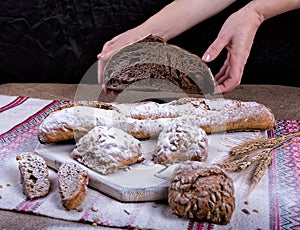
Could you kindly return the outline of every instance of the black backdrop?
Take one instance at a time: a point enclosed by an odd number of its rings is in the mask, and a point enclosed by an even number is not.
[[[45,82],[78,83],[90,66],[96,62],[96,56],[101,50],[104,43],[116,35],[141,23],[172,0],[92,0],[83,2],[76,0],[30,0],[8,1],[0,0],[0,83],[13,82]],[[267,20],[259,29],[249,59],[246,65],[242,83],[259,83],[299,86],[300,68],[300,9]],[[194,27],[168,42],[177,45],[201,56],[205,50],[215,38],[225,19],[233,12],[243,5],[248,1],[237,1],[223,12],[208,20]],[[225,59],[225,51],[217,60],[209,64],[215,75]]]

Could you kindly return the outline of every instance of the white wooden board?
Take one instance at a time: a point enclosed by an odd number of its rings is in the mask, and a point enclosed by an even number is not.
[[[90,178],[89,186],[114,198],[120,201],[126,202],[147,201],[152,201],[166,199],[168,195],[168,180],[174,169],[178,164],[167,166],[155,164],[151,161],[151,155],[155,148],[156,142],[155,138],[147,141],[142,141],[142,150],[146,160],[142,163],[135,164],[125,169],[121,169],[114,173],[109,175],[102,175],[86,167],[72,158],[70,154],[74,147],[72,144],[38,144],[35,151],[39,155],[44,158],[49,167],[57,170],[62,163],[67,162],[75,162],[87,170]],[[223,159],[227,154],[231,147],[251,139],[260,137],[266,137],[266,132],[237,132],[233,133],[229,133],[213,134],[209,135],[209,139],[208,143],[209,147],[209,152],[208,159],[202,164],[213,164]]]

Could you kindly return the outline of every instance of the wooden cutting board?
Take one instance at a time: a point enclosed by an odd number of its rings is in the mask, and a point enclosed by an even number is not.
[[[118,200],[124,202],[153,201],[167,199],[168,195],[168,181],[174,169],[178,164],[168,165],[154,164],[151,160],[151,155],[155,149],[156,141],[154,138],[146,141],[141,141],[143,154],[146,160],[142,163],[138,163],[109,175],[102,175],[86,167],[71,157],[71,153],[74,147],[74,144],[38,144],[35,150],[37,154],[44,158],[48,166],[56,170],[57,170],[62,163],[67,162],[74,162],[87,170],[90,178],[89,186]],[[209,165],[221,161],[228,153],[231,148],[248,140],[256,138],[263,138],[267,136],[266,132],[236,132],[232,133],[226,133],[212,134],[208,135],[209,154],[207,160],[202,164]]]

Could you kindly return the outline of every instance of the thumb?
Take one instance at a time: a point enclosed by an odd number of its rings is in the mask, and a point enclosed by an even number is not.
[[[102,52],[97,55],[97,58],[102,61],[106,62],[112,57],[115,52],[116,51],[108,51],[106,52]]]
[[[203,55],[202,58],[205,62],[209,62],[214,60],[221,52],[227,44],[228,43],[224,40],[217,37],[214,42],[210,45]]]

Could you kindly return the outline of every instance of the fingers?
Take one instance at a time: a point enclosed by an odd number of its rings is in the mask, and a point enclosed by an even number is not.
[[[202,57],[202,58],[205,62],[209,62],[214,60],[221,52],[226,46],[229,42],[229,39],[226,38],[222,36],[218,35],[218,36],[215,40],[209,47],[205,52]]]
[[[224,63],[220,71],[216,76],[216,80],[218,84],[216,88],[214,93],[224,93],[229,92],[235,88],[239,85],[240,85],[243,72],[244,66],[243,62],[239,61],[238,62],[238,58],[233,56],[228,53],[227,58]]]
[[[111,92],[105,85],[104,78],[104,74],[105,66],[107,62],[108,59],[106,57],[102,57],[98,59],[97,76],[98,74],[98,85],[99,83],[106,94],[111,93]]]
[[[103,46],[101,53],[100,52],[97,56],[98,59],[106,59],[106,60],[108,59],[107,56],[111,56],[111,53],[115,50],[119,49],[120,48],[119,45],[120,47],[119,43],[121,42],[118,42],[120,35],[117,36],[113,38],[109,41],[106,42]]]
[[[103,84],[103,75],[106,62],[106,61],[102,59],[98,59],[97,67],[98,69],[97,68],[98,82],[99,84]]]
[[[114,52],[114,48],[111,46],[114,44],[113,40],[112,40],[105,43],[101,52],[97,55],[98,61],[97,74],[98,78],[98,82],[101,86],[105,93],[111,93],[111,90],[107,89],[105,85],[104,79],[104,75],[105,67],[107,62],[113,54]]]
[[[224,63],[219,72],[215,75],[215,79],[217,83],[217,85],[215,88],[214,93],[216,94],[225,93],[230,91],[240,84],[240,82],[242,74],[243,67],[241,69],[240,67],[236,61],[231,57],[230,52],[228,50],[228,54],[226,59]],[[209,62],[215,60],[224,48],[227,47],[230,42],[230,39],[219,35],[215,41],[211,44],[204,54],[202,58],[205,62]]]
[[[106,66],[108,60],[110,59],[114,52],[112,51],[108,52],[101,52],[101,53],[97,55],[98,59],[97,73],[98,77],[98,84],[100,84],[105,93],[110,94],[108,93],[113,93],[115,96],[119,94],[120,94],[121,91],[113,91],[107,88],[104,81],[105,80],[104,77],[105,66]]]
[[[241,84],[231,84],[233,83],[228,80],[226,80],[223,84],[216,86],[216,87],[214,91],[215,94],[227,93],[231,91],[235,88]]]
[[[98,68],[97,72],[98,76],[98,82],[101,86],[105,93],[109,94],[110,93],[114,93],[112,94],[117,95],[121,92],[113,92],[106,87],[104,80],[104,71],[107,60],[102,58],[98,60]]]
[[[217,85],[215,88],[214,93],[217,94],[224,93],[229,91],[236,87],[236,83],[235,76],[233,79],[231,74],[235,71],[231,71],[232,66],[230,62],[230,56],[229,51],[226,59],[224,63],[219,72],[215,75],[215,79],[217,83]],[[224,37],[218,36],[215,41],[211,44],[204,54],[202,58],[205,62],[209,62],[215,60],[221,52],[228,44],[231,40]]]
[[[226,75],[226,72],[228,68],[229,58],[226,58],[226,59],[223,65],[220,70],[215,76],[215,80],[220,84],[221,82],[218,80],[221,78],[225,75]]]
[[[98,78],[98,83],[102,85],[103,85],[103,79],[104,69],[106,64],[108,60],[111,55],[112,50],[111,46],[114,44],[113,39],[105,43],[102,49],[101,54],[100,52],[97,56],[98,60],[98,68],[97,72]]]
[[[115,37],[109,41],[104,44],[101,52],[97,55],[98,61],[98,70],[97,72],[98,82],[102,87],[105,92],[108,93],[112,92],[111,90],[107,89],[105,85],[104,79],[104,75],[105,67],[107,62],[112,56],[112,55],[125,45],[131,42],[131,37],[129,32],[125,32],[125,33],[119,35]],[[117,94],[120,92],[113,92],[115,94]]]

